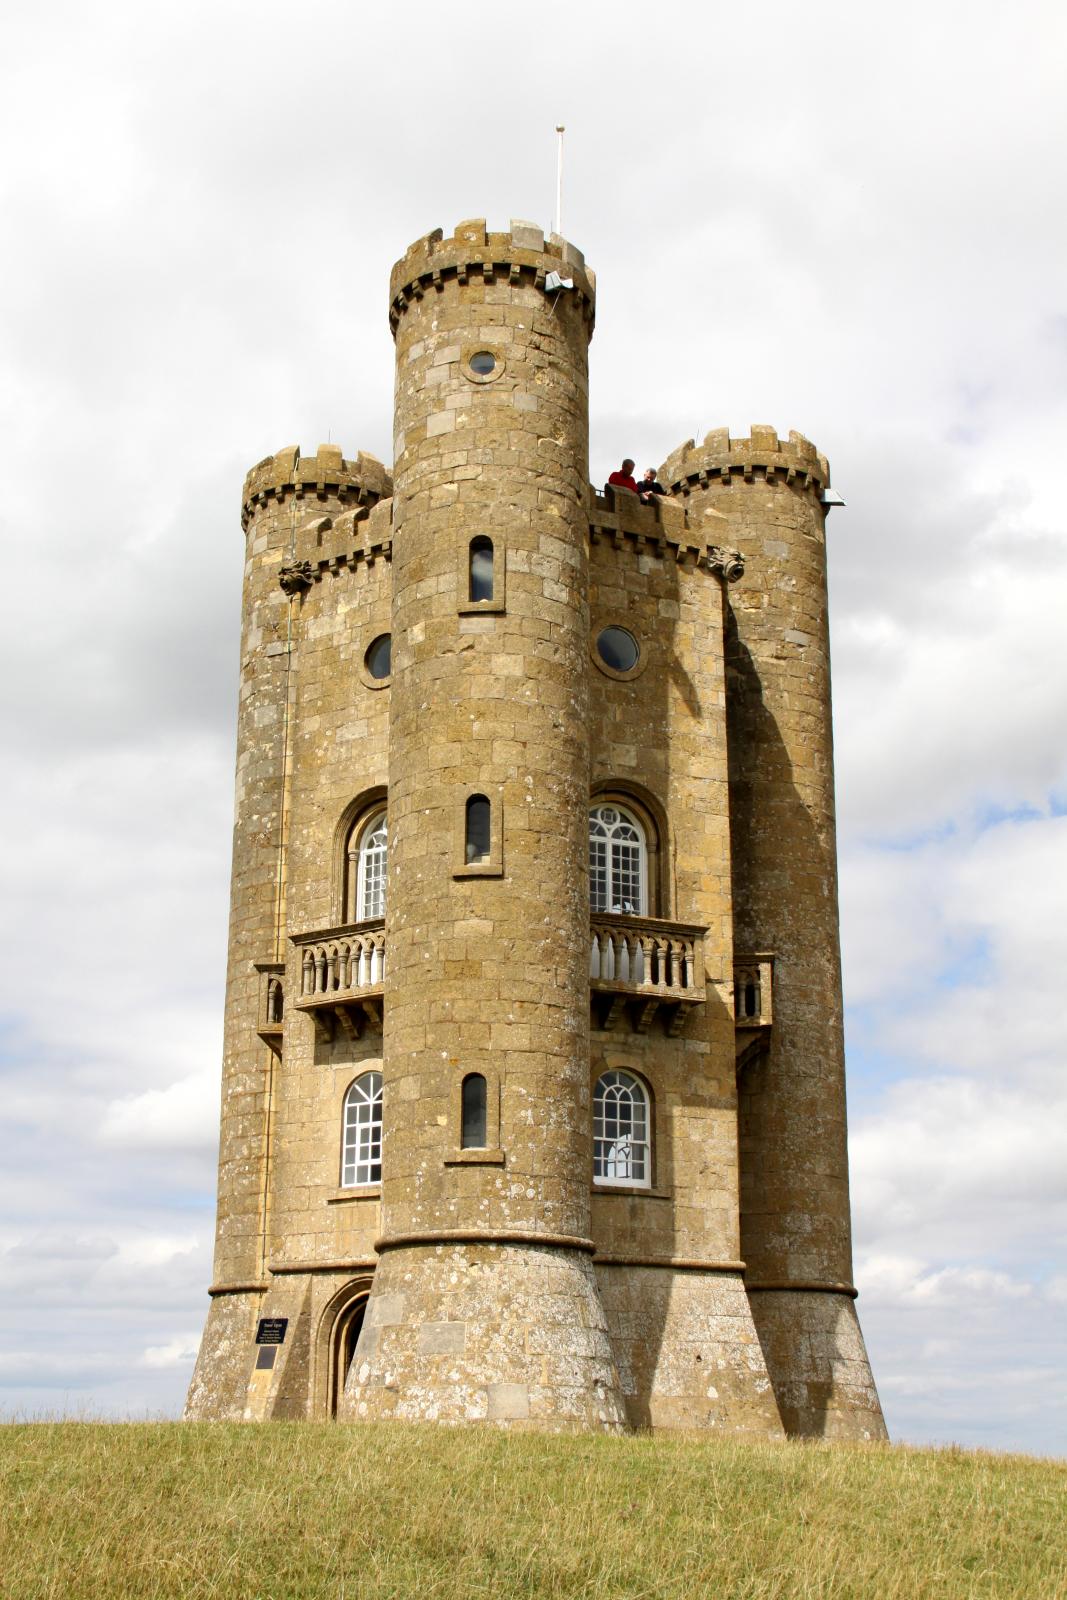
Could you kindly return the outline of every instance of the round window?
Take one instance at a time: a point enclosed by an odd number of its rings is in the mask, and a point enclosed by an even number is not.
[[[628,672],[636,666],[640,652],[637,641],[626,629],[616,626],[609,626],[601,631],[596,640],[596,648],[602,662],[611,669],[618,672]]]
[[[367,649],[365,657],[365,663],[368,674],[375,680],[383,680],[389,677],[391,672],[391,635],[385,634],[375,639]]]
[[[478,376],[488,376],[496,369],[496,358],[488,351],[478,351],[471,356],[468,364],[471,371]]]

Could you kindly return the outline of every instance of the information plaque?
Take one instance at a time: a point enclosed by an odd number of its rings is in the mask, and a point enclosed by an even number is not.
[[[274,1346],[283,1344],[285,1337],[289,1318],[259,1318],[255,1342],[258,1345]]]

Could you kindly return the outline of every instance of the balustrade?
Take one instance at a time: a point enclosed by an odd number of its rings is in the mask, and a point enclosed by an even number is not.
[[[379,918],[322,932],[294,936],[293,941],[299,955],[300,993],[295,1003],[299,1009],[310,1011],[324,1032],[332,1032],[332,1018],[338,1018],[348,1031],[359,1034],[366,1020],[380,1021],[385,965],[385,942],[384,919]]]
[[[773,1019],[773,954],[736,954],[734,968],[734,999],[737,1068],[753,1065],[763,1056],[768,1047]]]
[[[592,918],[589,971],[591,990],[599,1000],[599,1025],[603,1028],[614,1027],[626,1015],[635,1031],[645,1032],[661,1008],[665,1008],[668,1032],[679,1032],[687,1007],[705,1001],[703,927],[665,922],[657,919],[612,915]]]

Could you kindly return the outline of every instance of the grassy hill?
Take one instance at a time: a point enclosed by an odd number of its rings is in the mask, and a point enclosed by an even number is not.
[[[0,1427],[0,1593],[4,1600],[114,1600],[118,1597],[247,1600],[451,1600],[455,1597],[652,1600],[763,1600],[861,1596],[889,1600],[987,1597],[1052,1600],[1067,1596],[1067,1463],[963,1452],[811,1445],[747,1446],[699,1438],[547,1436],[393,1426],[29,1423]]]

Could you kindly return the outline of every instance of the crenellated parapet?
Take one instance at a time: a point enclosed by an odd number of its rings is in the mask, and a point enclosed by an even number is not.
[[[391,475],[377,458],[361,451],[355,460],[346,460],[339,446],[321,444],[314,455],[302,455],[299,446],[287,447],[260,461],[246,476],[242,497],[242,527],[246,528],[258,509],[270,502],[284,502],[290,495],[299,500],[312,497],[339,499],[344,506],[370,507],[393,493]]]
[[[704,488],[718,481],[728,484],[732,479],[778,481],[819,494],[830,485],[829,462],[804,435],[791,431],[785,443],[772,426],[752,425],[750,436],[732,439],[727,428],[711,430],[700,445],[690,438],[670,454],[659,470],[659,478],[672,495],[687,495],[695,488]]]
[[[717,574],[730,584],[737,581],[744,575],[744,558],[736,549],[707,541],[707,525],[691,527],[687,508],[678,501],[658,498],[646,503],[625,488],[608,487],[602,495],[590,486],[589,532],[591,544],[612,543],[615,547],[647,552],[662,558],[670,557],[680,566],[690,563],[695,567]],[[719,516],[717,522],[727,525]]]
[[[586,265],[582,251],[556,233],[545,237],[544,230],[534,224],[513,218],[508,232],[488,232],[484,218],[458,223],[452,236],[446,239],[439,228],[415,242],[391,270],[389,323],[394,335],[401,317],[413,300],[420,300],[427,294],[440,293],[450,279],[465,285],[472,281],[490,286],[496,283],[527,281],[551,295],[562,294],[578,299],[591,332],[595,313],[595,274]],[[566,289],[549,281],[552,272],[573,285]]]
[[[378,560],[391,561],[393,536],[392,518],[393,500],[391,495],[370,508],[360,507],[337,515],[313,518],[298,529],[298,552],[301,559],[281,568],[278,581],[286,592],[303,591],[320,582],[326,574],[338,576],[348,573],[356,576],[362,569],[373,568]]]

